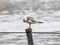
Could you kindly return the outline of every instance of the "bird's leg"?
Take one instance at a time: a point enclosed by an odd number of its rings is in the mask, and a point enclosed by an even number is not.
[[[31,24],[29,24],[29,28],[31,28]]]

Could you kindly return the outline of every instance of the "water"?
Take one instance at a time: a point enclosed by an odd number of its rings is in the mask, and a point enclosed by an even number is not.
[[[43,12],[42,16],[41,16],[37,14],[36,16],[36,13],[32,12],[31,13],[30,12],[25,15],[23,13],[22,14],[13,14],[13,15],[2,15],[0,16],[0,32],[25,32],[25,30],[28,27],[28,24],[23,22],[23,19],[26,15],[30,15],[37,18],[36,19],[43,22],[43,24],[34,24],[32,25],[33,32],[53,32],[53,31],[59,31],[60,30],[60,18],[59,18],[60,17],[59,14],[60,14],[60,11],[53,12],[52,14],[49,14],[49,12],[46,12],[45,13]],[[48,14],[47,16],[46,15],[44,15],[46,13],[46,14]],[[35,31],[38,30],[38,31]],[[50,15],[48,16],[48,15]],[[34,15],[33,14],[34,14]],[[41,17],[41,18],[40,18]]]
[[[19,33],[0,33],[0,45],[28,45],[27,40],[26,33],[21,33],[23,32]],[[57,34],[53,33],[47,33],[43,34],[45,33],[41,33],[37,32],[39,33],[33,33],[32,32],[33,36],[34,45],[60,45],[60,34],[56,33]]]
[[[45,1],[44,0],[39,0],[38,2],[37,0],[29,0],[29,1],[28,0],[20,0],[20,1],[19,0],[6,0],[4,1],[4,0],[1,0],[1,5],[0,5],[0,8],[1,8],[0,14],[1,16],[0,16],[0,32],[25,32],[25,29],[28,27],[28,24],[23,22],[23,19],[26,15],[30,15],[30,16],[36,17],[37,20],[44,22],[43,24],[34,24],[32,25],[33,32],[54,32],[54,31],[60,31],[60,1],[59,0],[45,0]],[[2,4],[3,6],[1,6]],[[3,7],[3,8],[2,7]],[[6,8],[7,7],[7,8]],[[23,7],[23,8],[22,8]],[[3,9],[4,8],[4,9]]]
[[[23,32],[25,32],[25,30],[28,26],[29,25],[23,22],[23,18],[27,15],[32,15],[30,16],[36,17],[37,20],[45,22],[42,24],[33,24],[32,27],[32,32],[57,32],[55,31],[59,32],[60,30],[60,1],[58,0],[50,0],[52,1],[48,0],[49,1],[45,0],[46,1],[42,0],[39,1],[35,0],[28,0],[30,1],[26,0],[24,0],[22,1],[24,2],[20,2],[23,0],[9,0],[5,0],[5,3],[4,0],[2,0],[0,1],[4,3],[1,3],[0,5],[1,10],[0,8],[1,12],[0,10],[0,33],[1,31],[0,36],[0,45],[28,45],[27,40],[26,33],[22,33]],[[33,37],[34,45],[60,45],[60,34],[45,34],[37,33],[33,33]],[[3,32],[8,32],[6,33],[1,33]],[[13,32],[18,32],[16,33],[12,33]],[[11,33],[7,33],[10,32],[11,32]],[[21,32],[21,33],[17,33],[20,32]],[[7,5],[7,9],[6,7]],[[2,4],[2,7],[1,5]]]

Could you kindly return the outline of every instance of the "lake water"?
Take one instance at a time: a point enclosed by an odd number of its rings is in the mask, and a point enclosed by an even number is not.
[[[24,17],[28,15],[33,16],[35,19],[43,22],[43,24],[32,24],[32,32],[36,32],[37,33],[32,33],[33,37],[33,39],[34,45],[60,45],[60,34],[58,33],[40,33],[43,32],[60,32],[60,1],[58,0],[44,0],[46,1],[42,0],[38,0],[40,1],[34,0],[1,0],[0,9],[1,10],[0,13],[0,45],[28,45],[27,40],[26,33],[24,33],[26,28],[28,28],[28,24],[23,22]]]
[[[19,33],[15,33],[17,32],[13,33],[7,33],[9,32],[3,33],[4,32],[0,33],[0,45],[28,45],[27,40],[26,33],[23,32]],[[33,33],[32,32],[34,45],[60,45],[60,34],[58,33],[42,33],[40,32],[36,33],[37,32]]]
[[[2,15],[0,16],[0,32],[25,32],[25,29],[28,27],[28,24],[23,22],[23,19],[26,15],[30,15],[37,18],[36,19],[43,22],[43,24],[32,24],[32,29],[33,29],[33,32],[54,32],[54,31],[59,31],[60,30],[60,11],[57,11],[55,12],[54,10],[51,14],[49,14],[50,13],[45,11],[45,13],[44,13],[44,11],[42,12],[42,15],[39,14],[39,15],[38,14],[36,15],[36,13],[32,12],[31,13],[30,12],[24,15],[23,13],[22,14],[21,13],[20,14],[12,14],[12,15]],[[36,31],[37,29],[38,31]],[[42,17],[40,18],[40,17]],[[44,15],[45,14],[45,15]]]
[[[5,0],[5,1],[4,0],[1,0],[1,5],[0,5],[1,11],[0,14],[1,16],[0,16],[0,32],[25,32],[25,29],[28,27],[28,24],[23,22],[23,19],[27,15],[33,16],[36,19],[43,22],[43,24],[34,24],[32,25],[33,32],[54,32],[54,31],[60,31],[60,1],[59,0],[45,0],[45,1],[44,0],[39,0],[38,2],[37,0]],[[1,6],[2,4],[3,6]],[[4,7],[2,8],[2,7]],[[7,7],[7,8],[6,8]],[[22,7],[23,7],[23,8]],[[4,9],[3,9],[4,8]],[[36,31],[37,30],[37,31]]]

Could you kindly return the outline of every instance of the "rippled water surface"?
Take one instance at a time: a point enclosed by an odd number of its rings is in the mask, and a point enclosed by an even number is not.
[[[27,40],[26,33],[0,33],[0,45],[28,45]],[[49,33],[49,34],[44,33],[46,34],[42,33],[32,33],[33,37],[34,45],[60,45],[60,34],[56,33],[55,35],[55,33],[53,34]]]

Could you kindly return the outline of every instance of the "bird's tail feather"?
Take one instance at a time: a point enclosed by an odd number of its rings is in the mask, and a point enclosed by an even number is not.
[[[40,23],[44,23],[42,22],[37,22]]]

